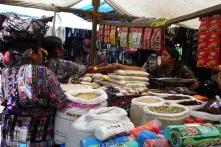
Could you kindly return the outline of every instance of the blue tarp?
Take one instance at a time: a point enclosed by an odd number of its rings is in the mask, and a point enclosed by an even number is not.
[[[78,5],[73,6],[73,8],[76,8],[84,10],[91,11],[93,10],[93,7],[91,3],[91,0],[82,0],[82,1],[77,4]],[[101,0],[99,10],[99,12],[111,12],[115,11],[105,0]]]

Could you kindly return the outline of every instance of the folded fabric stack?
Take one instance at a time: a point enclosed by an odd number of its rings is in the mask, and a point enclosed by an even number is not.
[[[142,71],[126,70],[116,70],[114,73],[109,75],[110,78],[109,81],[116,84],[123,86],[130,87],[136,89],[146,89],[149,84],[149,77],[148,79],[149,74],[146,72]]]

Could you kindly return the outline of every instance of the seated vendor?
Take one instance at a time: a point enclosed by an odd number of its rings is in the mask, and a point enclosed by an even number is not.
[[[175,47],[167,47],[167,49],[163,50],[161,57],[161,65],[156,68],[152,75],[153,76],[158,78],[163,77],[184,78],[182,79],[194,79],[195,77],[194,73],[185,65],[179,61],[179,54]],[[197,81],[196,81],[189,85],[188,84],[188,88],[193,89],[197,88],[198,86],[199,85]]]
[[[161,65],[157,66],[155,70],[151,71],[146,71],[150,73],[152,77],[157,78],[168,77],[177,78],[190,79],[194,79],[195,77],[194,73],[185,65],[180,62],[179,59],[179,54],[175,47],[167,47],[167,49],[163,50],[161,57]],[[121,65],[117,65],[121,68],[119,69],[137,70],[144,70],[149,69],[145,67],[127,66],[123,65],[119,64]],[[194,89],[197,88],[199,84],[198,84],[197,80],[189,85],[186,86],[190,89]]]
[[[70,77],[72,76],[79,77],[85,74],[86,73],[104,73],[113,71],[119,68],[115,65],[107,64],[103,64],[96,66],[88,66],[88,67],[84,65],[78,64],[74,62],[61,59],[63,57],[64,53],[64,49],[62,44],[62,40],[60,38],[53,36],[47,36],[49,37],[45,37],[42,42],[41,47],[46,50],[47,53],[45,53],[46,56],[44,60],[45,60],[43,64],[44,64],[48,67],[54,72],[58,79],[61,83],[67,83]]]

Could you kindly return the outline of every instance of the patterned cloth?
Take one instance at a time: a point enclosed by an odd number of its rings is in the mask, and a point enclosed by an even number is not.
[[[53,59],[49,59],[48,63],[48,67],[54,72],[60,82],[65,83],[67,83],[69,78],[72,76],[79,77],[86,73],[86,67],[83,65],[78,64],[71,61],[64,60],[60,59],[55,59],[55,58]]]
[[[178,65],[174,68],[166,68],[163,66],[159,66],[155,71],[153,75],[158,78],[166,77],[181,78],[186,79],[190,79],[195,78],[194,73],[185,65]]]
[[[22,18],[18,15],[14,13],[8,13],[4,14],[2,14],[6,16],[4,21],[3,22],[2,27],[0,33],[0,40],[6,43],[12,42],[17,39],[39,39],[43,37],[46,31],[46,28],[44,23],[38,20],[35,20],[31,18]]]
[[[44,147],[53,146],[54,123],[54,119],[56,110],[55,106],[65,101],[65,96],[62,90],[58,81],[53,73],[48,68],[41,66],[27,64],[19,67],[18,71],[10,73],[10,68],[7,67],[3,69],[2,74],[2,80],[1,82],[2,86],[0,92],[0,99],[2,103],[5,107],[3,111],[2,126],[2,137],[1,146],[4,147],[8,146],[17,147],[21,145],[29,147],[39,146]],[[17,82],[16,87],[11,88],[10,83],[13,82]],[[17,77],[17,81],[11,81],[11,76]],[[13,90],[13,89],[16,96],[12,98]]]

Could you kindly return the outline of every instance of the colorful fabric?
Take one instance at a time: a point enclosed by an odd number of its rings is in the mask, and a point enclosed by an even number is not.
[[[86,67],[83,65],[78,64],[71,61],[70,61],[59,59],[53,58],[55,59],[49,59],[48,64],[49,69],[51,69],[55,74],[60,82],[65,83],[67,83],[69,78],[72,76],[77,77],[79,77],[86,73]]]
[[[107,25],[105,25],[104,30],[104,37],[103,35],[104,39],[103,41],[105,41],[102,43],[109,44],[110,42],[110,32],[111,26]]]
[[[113,46],[114,45],[117,43],[116,40],[116,33],[117,27],[115,26],[111,26],[110,37],[110,42]]]
[[[128,39],[128,27],[120,27],[119,29],[118,36],[120,40],[120,47],[127,47],[128,45],[128,41],[127,43]]]
[[[2,103],[5,107],[2,114],[2,137],[1,146],[4,147],[8,146],[17,147],[20,145],[24,144],[27,146],[53,146],[54,123],[54,119],[56,110],[55,106],[56,106],[65,101],[65,96],[55,75],[48,68],[41,66],[31,65],[26,64],[19,67],[18,66],[18,70],[14,70],[14,68],[5,67],[2,72],[2,77],[0,95],[0,99]],[[14,81],[16,84],[12,84]],[[10,86],[14,85],[14,87]]]
[[[104,38],[103,40],[104,29],[104,25],[99,25],[99,29],[97,33],[97,35],[99,42],[103,43]]]
[[[153,33],[151,39],[151,49],[156,50],[161,50],[163,43],[163,36],[162,29],[160,28],[155,28],[153,31]]]
[[[10,42],[11,42],[17,39],[38,39],[43,37],[46,31],[46,29],[44,23],[38,20],[35,20],[31,18],[25,18],[27,19],[22,18],[14,13],[8,13],[10,14],[5,14],[5,20],[4,20],[2,25],[2,29],[0,32],[0,40],[7,43]]]
[[[150,43],[152,32],[152,28],[145,28],[144,30],[143,37],[142,48],[145,49],[150,49]]]
[[[178,63],[175,68],[167,68],[163,66],[160,66],[157,68],[152,76],[159,78],[164,77],[170,77],[179,78],[190,79],[195,78],[194,73],[185,65],[179,65],[179,63]]]
[[[129,48],[141,48],[141,41],[142,33],[143,29],[141,28],[130,28],[129,38],[128,43]]]

